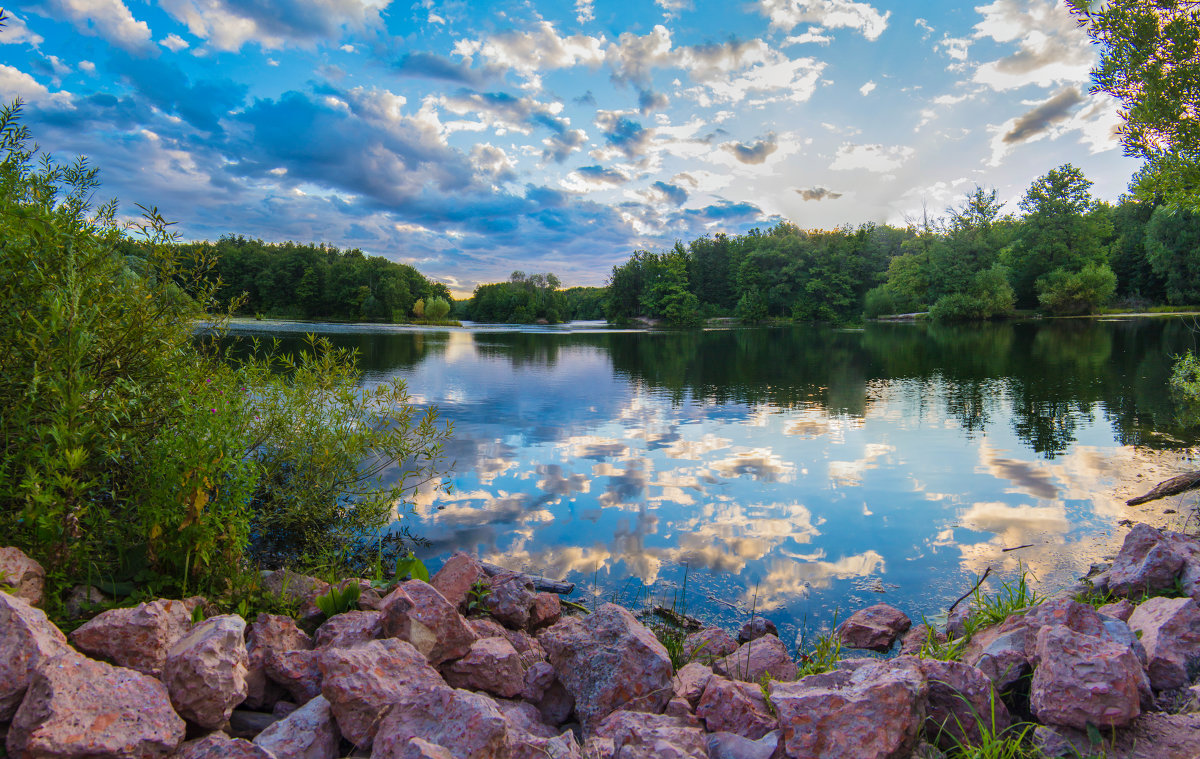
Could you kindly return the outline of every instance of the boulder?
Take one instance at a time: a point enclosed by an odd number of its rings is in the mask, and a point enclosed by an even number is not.
[[[277,759],[336,759],[340,756],[339,749],[340,738],[329,702],[319,695],[285,718],[274,723],[256,736],[253,742]]]
[[[509,756],[513,759],[583,759],[581,751],[573,732],[567,731],[561,733],[542,722],[538,709],[527,703],[501,699],[495,702],[507,723],[508,746]]]
[[[1123,598],[1116,602],[1103,605],[1097,608],[1097,612],[1102,615],[1118,619],[1127,623],[1135,608],[1135,605],[1127,599]]]
[[[273,754],[245,739],[231,737],[221,732],[216,732],[195,740],[189,741],[181,745],[176,753],[172,755],[172,759],[277,759]]]
[[[300,649],[288,651],[277,651],[265,660],[265,671],[270,681],[284,689],[295,704],[302,705],[322,693],[322,676],[320,665],[321,651]]]
[[[573,697],[557,676],[545,690],[543,696],[536,704],[544,722],[549,725],[560,726],[567,722],[574,713],[575,702]]]
[[[509,631],[497,621],[489,617],[480,617],[478,618],[469,618],[467,621],[468,626],[472,629],[479,638],[496,637],[506,637]]]
[[[1179,688],[1190,683],[1192,674],[1200,670],[1200,605],[1190,598],[1153,597],[1138,606],[1129,618],[1129,626],[1138,633],[1147,657],[1147,670],[1152,687],[1156,690]]]
[[[924,725],[927,687],[919,662],[910,656],[864,665],[853,671],[842,671],[807,677],[791,683],[773,682],[769,684],[769,697],[778,715],[784,748],[789,757],[877,759],[907,759],[917,745]]]
[[[532,604],[529,611],[529,619],[528,626],[529,630],[534,631],[558,622],[562,615],[562,607],[561,600],[558,595],[553,593],[541,592],[534,595]]]
[[[413,737],[404,745],[399,748],[399,753],[394,755],[399,759],[455,759],[453,754],[447,749],[419,738]]]
[[[1137,524],[1129,532],[1111,568],[1092,579],[1097,590],[1107,591],[1116,596],[1127,597],[1153,593],[1172,588],[1178,580],[1182,582],[1185,592],[1195,597],[1200,586],[1200,543],[1186,535],[1157,529],[1145,524]]]
[[[575,710],[586,733],[612,712],[621,709],[661,712],[672,696],[672,666],[667,651],[654,635],[627,610],[614,604],[606,604],[585,618],[565,617],[556,624],[540,632],[538,637],[562,683],[574,699]]]
[[[347,648],[378,638],[381,632],[384,614],[379,611],[351,611],[331,617],[317,629],[315,637],[315,648]]]
[[[777,728],[779,723],[771,712],[761,687],[755,683],[736,682],[720,677],[710,677],[695,712],[697,717],[703,720],[709,732],[730,732],[752,740],[761,738]]]
[[[47,617],[43,611],[32,606],[15,596],[0,592],[0,724],[10,721],[17,710],[33,677],[46,662],[71,651],[66,639],[61,632]]]
[[[900,655],[917,655],[925,645],[931,634],[936,642],[943,643],[947,642],[946,634],[923,624],[912,627],[901,639]]]
[[[16,547],[0,547],[0,584],[6,585],[12,588],[11,593],[32,606],[38,606],[42,604],[45,580],[45,571],[41,565]]]
[[[490,759],[507,755],[509,747],[508,723],[494,701],[485,696],[460,689],[454,689],[442,684],[438,688],[409,687],[397,692],[393,706],[382,719],[374,739],[371,756],[376,759],[400,756],[413,737],[420,738],[451,750],[453,757],[467,759]]]
[[[231,714],[230,719],[224,730],[232,737],[252,739],[281,718],[270,712],[255,711],[236,707]]]
[[[771,620],[761,617],[754,617],[743,625],[739,632],[737,640],[740,643],[751,641],[768,634],[778,637],[779,633],[775,625]]]
[[[311,638],[297,626],[295,620],[289,616],[260,613],[254,622],[248,626],[246,636],[247,658],[247,689],[246,706],[253,709],[270,708],[286,695],[282,687],[268,679],[265,662],[279,652],[297,650],[310,650],[313,645]]]
[[[13,719],[7,738],[8,756],[53,759],[73,757],[163,757],[172,753],[185,737],[185,723],[172,708],[166,688],[160,681],[136,671],[89,659],[68,651],[37,669],[23,701]]]
[[[484,604],[490,614],[502,624],[511,629],[524,629],[529,625],[531,609],[535,601],[532,587],[525,575],[513,572],[502,572],[488,578],[489,591]]]
[[[486,581],[487,575],[480,563],[475,557],[460,551],[453,554],[430,580],[430,584],[439,591],[448,602],[460,611],[464,611],[469,592],[477,581]]]
[[[686,636],[683,646],[684,656],[688,661],[697,660],[707,663],[726,656],[737,650],[739,644],[723,628],[711,627]]]
[[[686,699],[676,696],[669,701],[663,712],[663,714],[677,718],[680,724],[687,726],[699,727],[703,724],[695,714],[692,706]]]
[[[502,697],[511,698],[520,694],[524,685],[525,671],[519,654],[505,638],[490,637],[476,641],[464,657],[445,666],[442,671],[446,682],[453,687],[484,691]]]
[[[387,713],[404,699],[412,699],[414,693],[448,688],[436,671],[429,666],[424,655],[406,641],[390,638],[372,641],[349,649],[327,649],[317,652],[322,676],[321,693],[330,705],[341,733],[350,742],[363,749],[371,747],[381,721]]]
[[[84,585],[76,585],[69,592],[63,606],[64,615],[68,619],[75,620],[90,616],[90,612],[107,601],[108,597],[98,589],[92,586]]]
[[[248,691],[246,680],[248,655],[244,642],[246,622],[238,615],[222,615],[205,620],[172,646],[164,663],[162,680],[179,715],[200,727],[215,729],[225,724],[235,706],[243,702]]]
[[[887,604],[879,603],[856,612],[838,627],[837,633],[843,647],[853,649],[865,649],[881,652],[889,651],[896,639],[911,627],[911,621],[904,613]]]
[[[1020,627],[995,637],[977,656],[968,659],[968,663],[977,668],[991,680],[997,690],[1005,692],[1031,670],[1027,651],[1031,646],[1028,641],[1037,639],[1028,627]]]
[[[698,662],[690,662],[676,672],[673,681],[673,689],[676,697],[681,697],[687,700],[693,709],[698,705],[708,683],[713,676],[712,669]]]
[[[400,585],[384,599],[383,636],[397,638],[409,643],[426,656],[430,664],[436,666],[466,654],[478,637],[457,610],[434,587],[419,580],[411,580]]]
[[[169,650],[191,630],[194,605],[184,601],[159,599],[130,608],[114,609],[101,613],[71,633],[70,641],[81,651],[91,656],[156,677],[161,676]]]
[[[547,690],[556,680],[556,674],[552,665],[547,662],[543,661],[532,664],[524,673],[520,696],[527,701],[535,704],[542,700]]]
[[[1141,713],[1142,692],[1149,690],[1149,684],[1138,658],[1131,650],[1108,639],[1077,632],[1063,625],[1041,627],[1037,633],[1037,656],[1039,661],[1031,682],[1030,704],[1034,714],[1042,724],[1067,726],[1084,729],[1089,722],[1101,728],[1126,726]]]
[[[297,605],[302,619],[315,621],[321,619],[323,615],[315,601],[318,596],[327,594],[331,587],[329,583],[314,577],[303,575],[282,568],[282,570],[263,572],[262,588],[265,592],[290,601]]]
[[[711,733],[705,736],[708,751],[709,759],[774,759],[780,740],[780,735],[778,730],[771,732],[757,740],[751,740],[732,733],[721,732]]]
[[[977,669],[961,662],[920,659],[920,667],[928,685],[928,691],[924,732],[926,740],[944,750],[949,750],[964,745],[978,745],[984,733],[997,734],[1008,728],[1011,722],[1008,710],[997,694],[990,679]]]
[[[610,757],[622,759],[708,759],[707,747],[702,729],[680,725],[676,718],[666,715],[632,712],[623,710],[614,712],[598,723],[587,744],[587,756]]]
[[[733,653],[721,659],[714,661],[712,666],[714,673],[734,679],[757,683],[767,674],[774,680],[786,681],[794,680],[798,673],[798,667],[789,657],[786,647],[776,636],[767,634],[757,639],[743,644]]]

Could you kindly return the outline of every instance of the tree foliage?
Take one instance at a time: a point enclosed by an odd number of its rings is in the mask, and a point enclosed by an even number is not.
[[[528,324],[539,322],[554,324],[567,319],[567,304],[557,276],[551,273],[526,275],[523,271],[514,271],[507,282],[487,284],[477,286],[470,301],[461,307],[459,313],[465,318],[478,322]]]

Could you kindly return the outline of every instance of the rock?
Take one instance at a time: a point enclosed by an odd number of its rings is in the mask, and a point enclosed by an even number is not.
[[[525,702],[499,699],[494,701],[511,729],[521,731],[535,736],[549,738],[559,734],[556,730],[543,722],[540,713],[534,705]]]
[[[769,733],[757,740],[750,740],[734,733],[720,732],[711,733],[706,736],[706,741],[709,759],[773,759],[776,753],[781,738],[778,730]]]
[[[1027,627],[1021,627],[998,636],[970,663],[986,675],[992,682],[997,690],[1002,692],[1006,691],[1030,671],[1030,663],[1026,652],[1029,647],[1028,641],[1036,638]]]
[[[43,600],[45,572],[42,566],[16,547],[0,547],[0,583],[12,587],[11,593],[32,606],[39,606]]]
[[[235,708],[231,713],[227,728],[228,734],[232,737],[239,738],[252,739],[274,723],[279,721],[280,717],[268,712],[261,712]]]
[[[347,648],[377,638],[382,631],[383,613],[378,611],[351,611],[331,617],[317,629],[315,637],[315,648]]]
[[[510,698],[519,695],[524,685],[524,669],[519,654],[505,638],[490,637],[476,641],[464,657],[443,667],[443,675],[447,683],[453,687],[484,691],[501,697]]]
[[[1140,604],[1129,618],[1129,627],[1138,632],[1147,656],[1147,672],[1154,690],[1178,688],[1187,685],[1200,664],[1200,605],[1190,598],[1175,598],[1153,597]]]
[[[454,759],[454,755],[447,749],[419,738],[413,737],[402,747],[397,755],[398,759]]]
[[[683,647],[685,658],[690,661],[695,660],[708,663],[728,655],[737,650],[738,644],[724,629],[713,627],[690,634],[685,638]]]
[[[238,615],[220,615],[198,624],[188,635],[176,642],[167,655],[162,678],[177,712],[188,721],[205,728],[216,729],[225,724],[235,706],[243,702],[247,694],[246,674],[248,657],[244,641],[246,622]]]
[[[283,569],[263,574],[262,587],[264,591],[284,599],[288,599],[300,607],[301,619],[314,621],[323,618],[323,614],[314,601],[318,596],[326,594],[330,591],[330,584],[317,578],[296,573]]]
[[[529,625],[530,611],[534,601],[532,586],[523,574],[512,572],[502,572],[488,579],[489,591],[484,604],[490,614],[502,624],[512,629],[524,629]]]
[[[432,688],[410,687],[397,694],[394,705],[382,719],[373,743],[372,758],[377,759],[399,756],[412,738],[416,737],[450,749],[453,756],[474,759],[488,759],[505,755],[508,748],[508,724],[495,702],[483,695],[443,686]]]
[[[691,705],[686,699],[676,696],[669,701],[663,712],[663,714],[677,718],[680,724],[697,727],[703,726],[695,714]]]
[[[972,610],[969,605],[958,606],[948,614],[946,625],[944,632],[947,637],[954,639],[963,638],[966,634],[966,626],[971,616]]]
[[[400,585],[384,599],[383,635],[407,641],[426,656],[430,664],[437,666],[448,660],[459,658],[466,654],[478,637],[454,607],[434,587],[419,580],[410,580]]]
[[[298,650],[310,650],[313,646],[311,638],[297,626],[293,617],[260,613],[256,619],[249,627],[246,634],[247,660],[247,689],[246,706],[253,709],[269,708],[286,695],[282,686],[269,680],[265,662],[280,652]]]
[[[535,637],[523,630],[510,630],[506,628],[501,628],[504,632],[504,637],[520,655],[523,663],[527,667],[539,661],[545,661],[547,658],[545,650]]]
[[[0,724],[10,721],[17,710],[33,677],[46,662],[71,651],[66,639],[61,632],[47,617],[44,612],[9,594],[0,593]]]
[[[775,625],[771,620],[761,617],[754,617],[743,625],[739,632],[737,640],[740,644],[751,641],[768,634],[778,637],[778,631]]]
[[[597,725],[588,742],[588,756],[604,755],[626,759],[708,759],[707,747],[703,732],[699,728],[681,726],[675,718],[665,715],[640,713],[621,710],[612,713]],[[611,746],[611,754],[606,748]]]
[[[778,714],[783,743],[788,757],[854,757],[858,759],[906,759],[917,745],[924,723],[927,686],[918,661],[909,656],[863,666],[853,672],[843,671],[807,677],[793,683],[771,682],[769,686],[770,699]]]
[[[1102,615],[1112,617],[1127,622],[1135,608],[1134,604],[1127,599],[1122,598],[1118,602],[1106,604],[1097,608],[1097,612]]]
[[[926,740],[945,750],[950,750],[959,746],[979,744],[983,731],[996,734],[1008,728],[1011,721],[1008,710],[995,691],[991,680],[976,668],[959,662],[922,659],[919,665],[928,685],[928,692],[924,733]]]
[[[182,744],[177,752],[172,755],[172,759],[277,759],[273,755],[251,742],[240,738],[233,738],[223,733],[217,732]]]
[[[752,740],[759,739],[778,727],[778,722],[771,713],[761,687],[755,683],[735,682],[719,677],[710,677],[696,709],[696,715],[703,720],[709,732],[730,732]]]
[[[897,638],[911,627],[911,621],[904,613],[887,604],[879,603],[856,612],[836,630],[843,647],[854,649],[867,649],[885,653],[890,649]]]
[[[1117,596],[1126,597],[1157,592],[1173,587],[1177,578],[1184,579],[1186,585],[1191,585],[1199,568],[1196,555],[1200,550],[1192,539],[1184,535],[1156,529],[1145,524],[1136,524],[1127,535],[1121,549],[1111,568],[1095,577],[1093,581],[1098,590],[1106,590]],[[1181,573],[1189,576],[1181,578]],[[1192,588],[1186,588],[1190,594]]]
[[[1145,648],[1134,631],[1129,627],[1127,623],[1113,617],[1103,617],[1105,634],[1104,636],[1118,644],[1131,649],[1145,668],[1147,664],[1147,656]]]
[[[900,655],[917,655],[925,645],[931,634],[936,642],[943,643],[947,642],[946,634],[922,624],[911,628],[903,637],[901,641]]]
[[[265,660],[265,670],[270,681],[284,688],[293,701],[301,706],[322,693],[322,676],[319,664],[322,653],[314,650],[293,650],[276,652]]]
[[[541,700],[536,703],[538,709],[544,722],[551,725],[560,726],[567,722],[574,712],[575,704],[574,699],[557,676],[552,683],[547,687]]]
[[[552,665],[544,661],[535,663],[525,670],[520,697],[532,703],[536,703],[542,700],[546,691],[556,679],[556,674]]]
[[[109,598],[95,587],[84,585],[77,585],[72,588],[64,602],[63,610],[67,619],[76,620],[89,615],[92,610],[106,602]]]
[[[412,693],[448,688],[436,671],[428,665],[426,658],[409,643],[396,639],[374,640],[349,649],[328,649],[318,652],[322,678],[321,694],[330,704],[341,734],[352,743],[363,749],[371,747],[382,718],[402,699],[410,699]]]
[[[1041,627],[1037,633],[1037,652],[1039,663],[1032,678],[1030,701],[1032,711],[1042,724],[1069,726],[1082,729],[1090,722],[1100,727],[1125,726],[1141,713],[1140,705],[1143,689],[1148,691],[1149,685],[1140,663],[1132,651],[1108,639],[1077,632],[1063,625]]]
[[[660,712],[673,695],[671,686],[672,666],[667,651],[654,635],[627,610],[614,604],[606,604],[585,618],[565,617],[556,624],[540,632],[538,637],[561,681],[574,700],[576,712],[586,733],[612,712],[621,709]]]
[[[508,631],[499,623],[489,617],[483,617],[481,618],[469,618],[467,621],[468,625],[476,634],[479,638],[496,637],[507,637]]]
[[[784,681],[795,680],[799,668],[791,660],[784,645],[776,636],[768,634],[742,645],[733,653],[712,663],[714,673],[734,679],[756,683],[760,681],[765,674],[776,680]]]
[[[679,670],[673,678],[673,688],[675,696],[685,698],[693,709],[698,705],[708,683],[713,676],[712,669],[698,662],[690,662]]]
[[[558,622],[562,615],[562,607],[560,597],[556,594],[543,592],[534,594],[532,606],[530,607],[528,629],[534,631]]]
[[[300,706],[292,702],[285,701],[281,701],[276,703],[272,710],[273,715],[281,719],[286,717],[298,709]]]
[[[469,593],[476,582],[488,579],[484,569],[475,557],[460,551],[453,554],[430,580],[430,584],[439,591],[448,602],[460,611],[464,612]]]
[[[340,738],[329,703],[325,698],[318,696],[287,717],[274,723],[254,738],[254,743],[278,759],[336,759],[340,756],[339,749]]]
[[[71,633],[70,641],[81,651],[91,656],[156,677],[161,677],[169,649],[191,630],[193,607],[184,601],[160,599],[131,608],[114,609],[101,613]]]
[[[24,699],[14,717],[7,738],[9,756],[54,759],[72,757],[160,757],[170,755],[185,737],[185,723],[172,709],[167,690],[161,682],[142,673],[86,658],[73,652],[67,652],[40,666],[36,671]]]
[[[1073,745],[1053,728],[1038,724],[1034,729],[1032,735],[1032,745],[1046,757],[1054,759],[1062,757],[1072,757],[1077,756]]]

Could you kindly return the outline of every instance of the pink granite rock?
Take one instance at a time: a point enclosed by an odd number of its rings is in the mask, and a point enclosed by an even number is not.
[[[1135,609],[1135,605],[1127,599],[1123,598],[1116,602],[1103,605],[1096,609],[1099,614],[1115,618],[1127,622]]]
[[[587,756],[612,757],[622,759],[709,759],[703,732],[700,728],[681,726],[676,718],[666,715],[641,713],[621,710],[612,713],[597,725],[587,744]]]
[[[331,617],[317,629],[315,639],[315,648],[346,648],[375,639],[382,633],[383,613],[378,611],[351,611]]]
[[[661,712],[672,696],[672,666],[667,651],[654,635],[627,610],[614,604],[606,604],[585,618],[565,617],[558,623],[540,632],[538,637],[565,688],[574,697],[576,713],[586,733],[613,711],[621,709]]]
[[[322,696],[318,696],[285,718],[272,724],[254,738],[253,742],[278,759],[336,759],[340,756],[339,749],[340,734],[337,729],[329,702]]]
[[[778,631],[776,626],[771,620],[761,617],[755,617],[743,625],[739,632],[737,640],[740,643],[751,641],[768,634],[778,637]]]
[[[185,601],[160,599],[131,608],[114,609],[101,613],[71,633],[70,640],[81,652],[156,677],[161,676],[168,652],[174,644],[191,630],[193,607]]]
[[[686,699],[693,709],[698,705],[708,683],[713,676],[712,669],[698,662],[691,662],[682,667],[673,677],[673,688],[675,695]]]
[[[574,713],[575,703],[574,699],[557,676],[546,689],[542,697],[536,704],[544,722],[550,725],[560,726],[567,722]]]
[[[519,654],[506,639],[492,637],[476,641],[464,657],[443,667],[443,676],[448,684],[457,688],[485,691],[494,695],[509,698],[519,695],[524,684],[525,671]]]
[[[688,661],[696,660],[704,663],[708,663],[728,655],[737,650],[738,644],[724,629],[713,627],[686,636],[684,643],[684,656]]]
[[[383,635],[407,641],[424,654],[433,666],[464,656],[478,637],[457,610],[434,587],[419,580],[411,580],[400,585],[384,599]]]
[[[543,592],[534,594],[532,605],[529,612],[528,630],[534,631],[553,624],[559,621],[562,615],[562,607],[561,600],[557,594]]]
[[[172,759],[277,759],[274,755],[253,743],[244,739],[233,738],[219,731],[195,740],[189,741],[181,745],[176,753],[172,755]]]
[[[393,706],[382,719],[373,743],[372,759],[384,759],[399,756],[412,738],[417,737],[450,749],[454,756],[472,759],[488,759],[505,756],[509,746],[508,724],[495,702],[483,695],[443,685],[434,688],[409,687],[396,694]]]
[[[285,697],[286,693],[280,685],[269,680],[265,663],[279,652],[298,650],[311,650],[313,646],[311,638],[297,626],[293,617],[260,613],[255,621],[249,625],[246,635],[247,658],[247,689],[246,706],[253,709],[270,708],[277,702]]]
[[[900,655],[917,655],[925,644],[931,635],[938,643],[945,643],[947,639],[946,634],[922,624],[913,627],[902,637]]]
[[[663,714],[674,717],[682,724],[686,726],[701,727],[703,724],[695,714],[692,706],[686,699],[677,696],[672,698],[668,703],[664,710]]]
[[[757,639],[743,644],[733,653],[713,662],[712,669],[718,675],[747,682],[759,682],[765,674],[775,680],[787,681],[796,679],[798,668],[790,658],[785,645],[775,635],[765,635]]]
[[[214,729],[221,727],[229,718],[233,708],[244,701],[247,693],[246,677],[248,656],[244,641],[246,622],[238,615],[223,615],[208,619],[194,627],[190,633],[175,643],[168,653],[163,669],[162,681],[166,686],[176,711],[188,721],[205,728]]]
[[[754,741],[732,733],[723,732],[711,733],[706,736],[706,741],[709,759],[776,759],[780,739],[779,731],[774,731]]]
[[[413,737],[403,746],[399,749],[399,753],[394,755],[399,759],[455,759],[454,755],[447,749],[419,738]]]
[[[265,660],[265,669],[267,676],[271,682],[283,688],[297,705],[302,705],[322,693],[322,677],[319,664],[321,652],[314,650],[277,651]]]
[[[512,572],[501,572],[489,578],[489,591],[484,604],[490,614],[506,627],[517,630],[525,629],[529,625],[530,611],[534,603],[534,592],[523,574]]]
[[[38,606],[42,603],[44,590],[45,572],[41,565],[16,547],[0,547],[0,583],[12,587],[11,593],[32,606]]]
[[[507,637],[508,631],[497,621],[489,617],[480,617],[478,618],[469,618],[467,621],[468,625],[476,634],[479,638],[496,637]]]
[[[36,759],[66,759],[70,757],[161,757],[170,755],[184,738],[186,723],[173,711],[165,686],[158,680],[130,669],[120,668],[69,652],[42,664],[36,672],[8,733],[7,746],[9,756]]]
[[[448,688],[436,671],[429,666],[425,657],[406,641],[392,638],[368,642],[349,649],[326,649],[318,652],[322,677],[322,694],[330,704],[339,729],[344,737],[360,748],[370,748],[383,717],[402,699],[412,698],[413,693]]]
[[[865,649],[881,652],[889,651],[896,639],[911,627],[911,621],[904,613],[887,604],[879,603],[856,612],[838,627],[837,633],[843,647],[853,649]]]
[[[1182,582],[1185,592],[1194,598],[1200,595],[1200,542],[1184,534],[1157,529],[1145,524],[1138,524],[1131,529],[1110,569],[1093,578],[1096,588],[1102,591],[1106,590],[1117,596],[1134,596],[1170,589],[1178,579]]]
[[[35,673],[42,667],[43,663],[71,650],[64,635],[47,617],[44,612],[9,594],[0,593],[0,724],[10,721],[17,710]]]
[[[696,715],[703,720],[709,732],[730,732],[752,740],[759,739],[778,727],[778,721],[772,714],[761,687],[755,683],[736,682],[720,677],[711,677],[708,682],[696,710]]]
[[[552,665],[547,662],[543,661],[534,663],[524,672],[520,697],[531,703],[535,704],[542,700],[546,691],[556,679],[556,674]]]
[[[1200,661],[1200,605],[1190,598],[1173,598],[1155,597],[1146,600],[1136,608],[1129,619],[1130,628],[1138,632],[1148,657],[1147,670],[1153,689],[1160,690],[1182,687],[1190,682],[1189,674],[1196,671]]]
[[[473,556],[460,551],[452,555],[430,580],[430,584],[440,592],[450,604],[460,611],[464,611],[469,591],[477,581],[486,581],[487,575],[478,560]]]
[[[783,744],[789,757],[854,757],[858,759],[907,759],[917,744],[924,724],[927,687],[918,662],[910,656],[864,665],[853,671],[810,676],[792,683],[770,682],[768,689],[779,719]]]
[[[1077,632],[1063,625],[1041,627],[1037,634],[1037,651],[1039,662],[1032,679],[1030,701],[1032,711],[1042,724],[1067,726],[1084,729],[1089,722],[1100,727],[1125,726],[1141,713],[1140,703],[1143,689],[1149,690],[1149,684],[1138,658],[1131,650],[1108,639]]]
[[[959,662],[921,659],[919,665],[928,685],[925,730],[925,739],[946,751],[965,745],[977,745],[982,737],[981,728],[993,734],[999,733],[1007,728],[1011,721],[1008,711],[996,692],[990,679],[974,667]]]

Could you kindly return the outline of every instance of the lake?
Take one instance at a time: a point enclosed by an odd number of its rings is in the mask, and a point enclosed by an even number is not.
[[[424,494],[401,521],[430,542],[419,554],[434,570],[455,550],[467,550],[499,564],[576,582],[578,599],[590,605],[593,594],[631,604],[673,596],[686,578],[687,611],[713,624],[739,625],[752,609],[776,622],[786,642],[873,602],[887,601],[916,619],[938,615],[990,565],[1001,580],[1028,570],[1044,590],[1062,587],[1119,544],[1127,518],[1182,528],[1195,498],[1179,497],[1130,509],[1124,500],[1185,469],[1198,429],[1181,426],[1167,386],[1172,356],[1193,345],[1192,321],[1178,318],[1037,320],[974,326],[870,323],[864,330],[801,326],[680,331],[625,331],[587,322],[558,327],[470,327],[451,329],[267,322],[238,324],[233,334],[280,337],[287,348],[311,330],[360,351],[365,383],[401,376],[418,402],[436,405],[455,430],[447,452],[455,464],[448,493]]]

